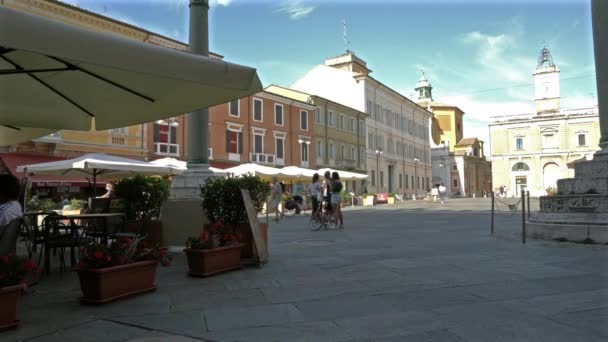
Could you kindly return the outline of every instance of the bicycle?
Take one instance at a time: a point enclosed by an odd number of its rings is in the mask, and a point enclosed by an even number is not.
[[[323,227],[326,229],[334,229],[338,228],[338,223],[335,219],[331,210],[326,209],[325,205],[329,205],[325,202],[319,203],[319,207],[315,213],[312,213],[309,222],[312,231],[317,231]]]
[[[303,193],[300,197],[302,198],[302,202],[300,203],[296,200],[298,208],[299,206],[299,214],[306,215],[307,215],[306,211],[308,210],[308,206],[306,201],[306,197]],[[289,209],[285,208],[283,210],[285,216],[293,216],[297,214],[298,213],[298,209],[297,208],[293,208]],[[291,201],[294,198],[290,198]]]

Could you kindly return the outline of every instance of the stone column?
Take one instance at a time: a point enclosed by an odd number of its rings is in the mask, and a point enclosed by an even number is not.
[[[608,159],[608,44],[606,44],[608,41],[608,1],[604,0],[591,0],[593,36],[595,59],[597,90],[599,110],[600,128],[601,135],[600,142],[601,150],[595,153],[595,158]]]
[[[184,174],[173,178],[171,195],[171,199],[163,206],[162,213],[163,235],[163,245],[169,246],[183,246],[187,238],[191,236],[198,236],[204,224],[208,221],[201,206],[200,187],[206,179],[214,176],[209,167],[208,153],[209,141],[209,132],[208,109],[202,109],[188,114],[187,118],[188,132],[187,150],[188,170]],[[209,0],[190,0],[189,6],[190,10],[189,47],[190,52],[205,56],[209,56],[208,20]],[[180,251],[182,247],[176,248]]]
[[[188,136],[187,143],[187,149],[188,153],[187,158],[188,171],[182,175],[174,178],[172,184],[172,199],[184,199],[199,200],[200,186],[204,183],[205,179],[213,176],[213,174],[209,169],[208,151],[209,145],[209,130],[208,109],[204,108],[193,112],[187,115]],[[205,56],[209,56],[208,22],[209,0],[190,0],[189,7],[190,11],[189,32],[189,51],[193,53]]]
[[[209,145],[208,124],[208,109],[205,108],[188,114],[187,118],[188,126],[188,167],[190,168],[208,164],[208,149]],[[208,21],[208,11],[209,9],[208,0],[190,0],[189,45],[189,51],[197,55],[209,56]]]

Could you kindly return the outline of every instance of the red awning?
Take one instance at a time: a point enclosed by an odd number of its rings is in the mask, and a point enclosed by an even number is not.
[[[21,180],[25,174],[16,172],[16,168],[19,166],[63,160],[68,158],[43,155],[36,155],[13,153],[0,153],[0,159],[9,172]],[[40,187],[51,187],[68,186],[89,187],[89,182],[84,173],[82,177],[68,176],[44,175],[38,175],[30,176],[31,181],[33,186]],[[105,181],[98,179],[97,187],[105,187]]]
[[[226,169],[234,167],[240,165],[240,163],[236,162],[232,163],[228,162],[218,162],[210,161],[210,166],[213,167],[220,169]]]

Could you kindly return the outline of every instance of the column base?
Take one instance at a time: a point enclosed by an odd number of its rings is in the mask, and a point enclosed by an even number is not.
[[[200,187],[204,184],[206,179],[216,177],[210,169],[208,164],[195,164],[193,165],[188,165],[188,170],[181,175],[175,176],[173,179],[171,189],[171,200],[178,200],[195,199],[200,200]]]

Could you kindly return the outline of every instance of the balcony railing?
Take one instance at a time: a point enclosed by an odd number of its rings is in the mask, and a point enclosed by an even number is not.
[[[241,160],[241,155],[238,153],[228,153],[228,159],[231,161],[235,161],[240,162]]]
[[[350,159],[340,159],[336,161],[336,166],[342,168],[351,169],[355,169],[356,167],[356,160]]]
[[[309,162],[307,161],[301,161],[301,167],[308,168],[309,166]]]
[[[111,138],[111,144],[114,145],[127,145],[127,137],[123,135],[112,135]]]
[[[154,142],[155,150],[155,154],[159,155],[170,156],[180,156],[180,145],[178,144],[172,144],[168,143],[156,142],[155,144]]]
[[[257,153],[250,153],[250,161],[256,163],[270,164],[274,165],[275,163],[275,156],[271,154]]]

